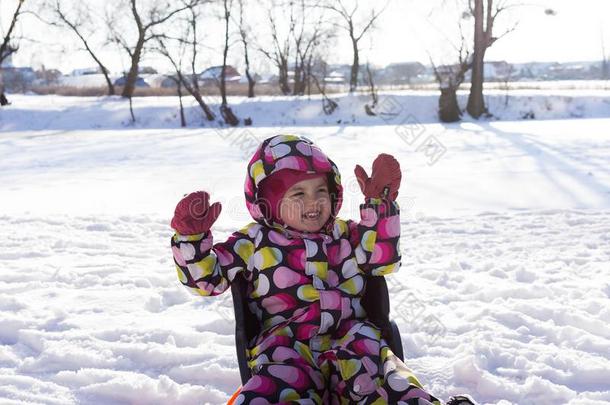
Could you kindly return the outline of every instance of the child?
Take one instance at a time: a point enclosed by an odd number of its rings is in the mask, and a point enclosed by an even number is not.
[[[371,178],[360,165],[354,170],[366,201],[360,206],[361,222],[336,218],[342,202],[342,188],[338,168],[322,151],[306,138],[287,135],[280,135],[264,140],[249,163],[245,187],[246,205],[255,221],[231,235],[226,242],[213,244],[210,228],[220,214],[221,203],[209,204],[209,195],[204,192],[189,193],[178,205],[171,225],[177,232],[172,239],[172,248],[180,281],[202,296],[217,295],[228,289],[231,281],[240,273],[249,281],[249,306],[261,322],[261,332],[249,346],[250,367],[253,375],[243,387],[236,403],[357,404],[441,404],[438,400],[426,392],[413,374],[390,350],[379,329],[368,320],[360,302],[368,277],[385,276],[400,267],[400,223],[398,206],[395,201],[401,180],[400,164],[391,156],[383,153],[374,161]]]

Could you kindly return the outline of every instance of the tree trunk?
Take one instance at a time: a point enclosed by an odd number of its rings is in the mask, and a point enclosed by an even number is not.
[[[203,111],[208,121],[213,121],[215,118],[215,116],[209,107],[202,98],[199,89],[197,82],[197,75],[193,73],[191,76],[192,78],[192,83],[188,82],[181,71],[179,66],[175,62],[168,54],[168,58],[174,67],[178,78],[178,86],[182,85],[187,90],[189,94],[194,97]],[[178,90],[180,91],[180,87]]]
[[[358,44],[356,40],[352,36],[353,56],[353,63],[351,68],[350,85],[350,94],[356,91],[358,83],[359,63],[359,57]]]
[[[456,92],[458,87],[449,87],[445,88],[441,88],[441,95],[439,99],[438,109],[439,119],[443,122],[455,122],[459,121],[461,117],[461,113],[457,99]]]
[[[474,13],[475,26],[474,37],[474,44],[473,61],[471,79],[471,86],[468,100],[467,109],[468,113],[474,118],[478,118],[486,112],[483,95],[484,69],[484,57],[487,44],[485,38],[483,0],[474,0],[475,4]]]
[[[247,44],[244,40],[245,65],[246,63],[245,72],[247,77],[248,83],[248,98],[252,98],[255,96],[254,93],[255,82],[254,79],[250,73],[250,68],[249,57],[247,48]]]
[[[300,67],[296,66],[295,65],[294,73],[293,94],[294,95],[300,95],[301,83],[301,71]]]
[[[255,97],[254,88],[256,83],[251,76],[248,70],[246,73],[248,80],[248,98],[253,98]]]
[[[223,59],[222,71],[221,73],[220,86],[221,100],[222,98],[221,105],[225,106],[227,105],[226,88],[226,78],[225,80],[226,72],[226,48],[225,51],[225,55]]]
[[[96,62],[100,68],[103,74],[107,84],[108,90],[108,95],[110,96],[115,95],[115,89],[111,79],[110,79],[109,75],[109,71],[96,56],[90,49],[86,43],[84,44],[92,57]]]
[[[184,77],[180,70],[175,65],[177,74],[179,80],[186,89],[195,99],[203,111],[208,121],[212,121],[215,119],[215,115],[209,107],[202,98],[198,87],[190,85]],[[193,75],[193,80],[195,81],[195,85],[197,79],[195,75]]]
[[[193,96],[199,105],[202,109],[208,121],[212,121],[215,119],[215,115],[206,103],[198,92],[192,92],[190,91],[192,96]],[[186,89],[189,90],[189,88]]]
[[[308,97],[312,96],[311,95],[311,87],[312,67],[312,55],[310,54],[308,59],[306,71],[306,85]]]
[[[292,94],[294,95],[298,95],[298,93],[300,85],[300,65],[298,60],[298,56],[299,46],[297,41],[296,57],[295,55],[295,59],[294,61],[293,82],[293,90]]]
[[[136,120],[135,115],[133,109],[132,100],[132,96],[128,97],[129,101],[129,108],[132,121],[132,124],[135,124]]]
[[[290,94],[291,91],[290,86],[288,82],[289,79],[288,74],[288,66],[287,62],[284,58],[281,62],[280,66],[278,66],[279,70],[279,82],[280,88],[283,94],[286,95]]]
[[[224,0],[224,9],[225,13],[224,17],[225,21],[225,40],[223,52],[223,61],[221,74],[220,89],[222,100],[222,106],[227,106],[226,91],[226,63],[228,51],[229,43],[229,22],[230,14],[227,3],[227,0]]]
[[[374,111],[378,103],[378,98],[377,91],[375,87],[373,75],[370,69],[370,65],[368,63],[366,67],[367,71],[367,78],[373,103],[371,104],[365,104],[364,108],[367,115],[371,116],[375,116],[378,114]]]
[[[107,83],[108,91],[108,95],[111,96],[115,95],[115,91],[114,86],[109,76],[107,69],[103,68],[102,68],[105,79]]]
[[[293,95],[304,95],[306,87],[306,70],[305,61],[297,55],[295,59],[294,80]]]
[[[239,120],[232,111],[227,102],[226,91],[226,65],[229,46],[229,29],[230,9],[227,3],[228,0],[224,0],[225,20],[225,43],[223,53],[223,59],[220,88],[222,100],[220,108],[221,115],[226,123],[232,126],[238,126]]]
[[[141,32],[137,43],[133,53],[131,56],[131,66],[126,79],[124,89],[123,87],[122,97],[132,97],[135,89],[136,81],[138,77],[139,64],[144,43],[144,34],[145,33]]]
[[[20,14],[20,10],[25,0],[19,0],[17,7],[12,17],[11,22],[7,31],[2,39],[2,43],[0,43],[0,67],[6,58],[17,51],[18,45],[13,47],[10,43],[12,37],[12,33],[17,24],[18,18]]]
[[[182,99],[182,84],[180,80],[176,80],[177,86],[177,91],[179,99],[180,114],[181,126],[182,127],[186,127],[186,121],[185,117],[183,104]]]

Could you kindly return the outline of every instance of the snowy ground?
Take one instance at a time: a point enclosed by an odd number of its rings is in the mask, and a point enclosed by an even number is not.
[[[115,100],[76,100],[27,96],[13,98],[26,104],[0,110],[0,222],[5,238],[0,247],[0,403],[89,404],[221,404],[239,384],[229,294],[213,299],[197,299],[182,288],[176,279],[169,248],[169,221],[175,204],[184,192],[205,188],[226,205],[214,231],[219,240],[248,220],[241,191],[250,142],[282,131],[306,135],[316,141],[338,164],[343,173],[347,199],[341,216],[355,218],[359,197],[351,169],[358,162],[367,166],[381,150],[397,155],[405,172],[401,195],[404,260],[400,274],[389,277],[394,317],[402,332],[407,361],[431,391],[442,397],[466,391],[485,404],[610,404],[610,140],[610,114],[603,111],[607,96],[582,97],[585,115],[598,118],[468,123],[450,125],[430,124],[418,114],[416,123],[374,122],[358,115],[356,126],[324,126],[314,118],[295,127],[257,127],[246,130],[199,128],[171,130],[153,119],[174,113],[158,99],[145,100],[140,126],[127,127]],[[413,312],[404,312],[404,300],[420,303]],[[423,329],[422,317],[435,328]],[[558,102],[551,98],[534,108]]]

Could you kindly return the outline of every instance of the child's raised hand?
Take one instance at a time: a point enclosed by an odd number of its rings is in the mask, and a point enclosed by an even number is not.
[[[192,235],[204,233],[208,231],[219,216],[222,209],[220,202],[216,202],[210,206],[209,201],[210,195],[204,191],[197,191],[187,195],[177,204],[173,218],[171,222],[171,227],[176,230],[179,234],[186,235]]]
[[[364,169],[360,165],[356,165],[354,171],[360,187],[366,198],[379,198],[384,197],[384,189],[387,188],[387,197],[392,200],[396,199],[401,180],[401,175],[400,164],[392,155],[386,154],[379,154],[373,163],[371,177],[369,177]]]

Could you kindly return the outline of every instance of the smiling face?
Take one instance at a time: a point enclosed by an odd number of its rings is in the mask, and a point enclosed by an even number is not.
[[[326,176],[313,179],[304,180],[295,184],[286,191],[281,201],[279,211],[281,220],[287,225],[302,232],[317,232],[324,226],[330,217],[331,213],[331,201]]]

